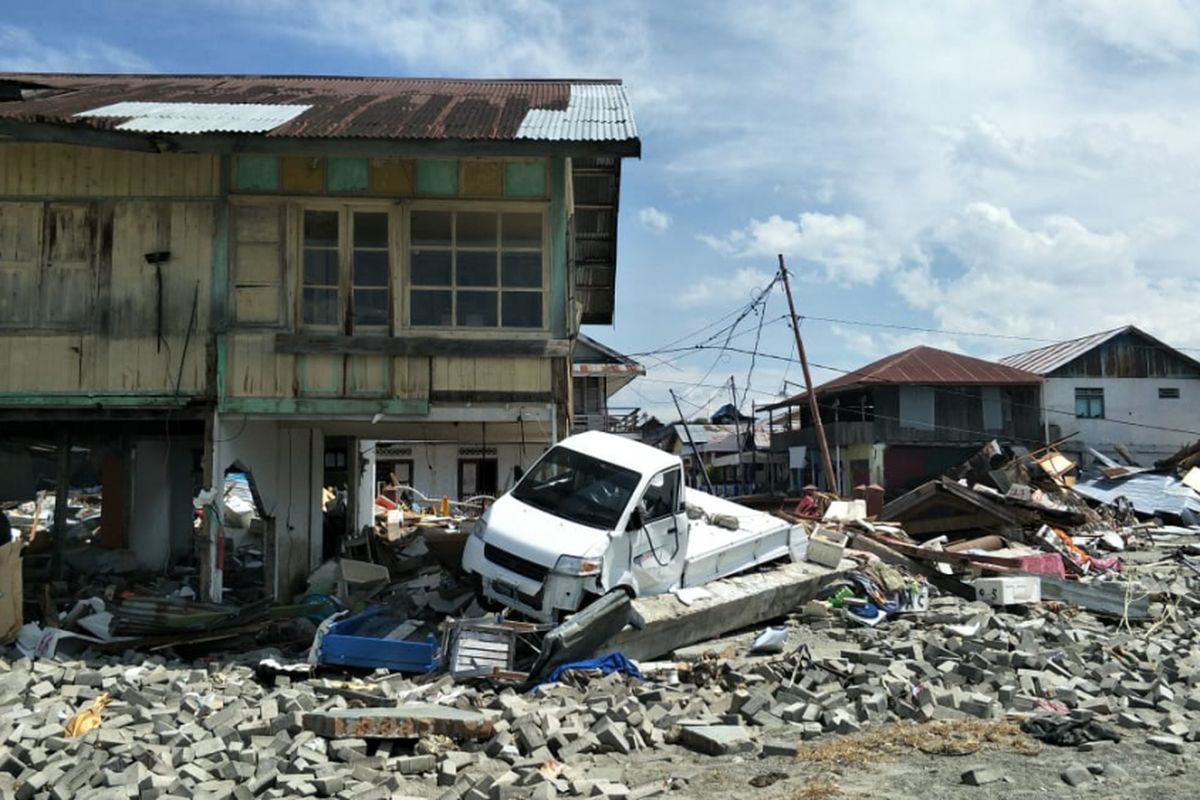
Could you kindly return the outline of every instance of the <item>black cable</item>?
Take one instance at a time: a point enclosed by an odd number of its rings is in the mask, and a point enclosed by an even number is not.
[[[869,373],[858,370],[851,370],[810,361],[810,366],[844,374],[863,377],[871,380],[872,384],[895,386],[908,385],[895,381],[881,380]],[[1104,418],[1097,421],[1159,431],[1185,434],[1200,437],[1200,431],[1167,427],[1116,419]],[[1039,405],[1011,402],[1012,407],[1038,410],[1073,417],[1077,416],[1074,410],[1061,409]],[[929,387],[932,391],[946,395],[975,398],[971,393],[933,386]],[[775,354],[759,353],[759,357],[769,359],[790,362],[790,358]],[[722,347],[722,351],[749,355],[751,351],[732,347]],[[697,345],[687,349],[700,351],[718,348]],[[785,406],[789,401],[796,399],[797,395],[779,402]]]

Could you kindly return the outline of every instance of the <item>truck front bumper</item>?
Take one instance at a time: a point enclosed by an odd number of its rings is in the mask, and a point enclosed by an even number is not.
[[[523,559],[522,572],[539,574],[522,574],[485,556],[485,547],[477,540],[469,541],[464,557],[464,568],[480,576],[482,592],[489,600],[509,607],[533,619],[544,622],[554,622],[565,613],[573,613],[581,607],[588,589],[595,584],[595,577],[570,575],[543,568],[531,569]],[[512,561],[512,556],[506,556],[505,561]]]

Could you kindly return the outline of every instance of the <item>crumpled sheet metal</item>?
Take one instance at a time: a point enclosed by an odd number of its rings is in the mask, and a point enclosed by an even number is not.
[[[1137,513],[1145,515],[1167,514],[1179,517],[1187,524],[1200,523],[1200,495],[1185,484],[1174,474],[1144,472],[1116,478],[1101,478],[1078,482],[1074,487],[1075,491],[1089,499],[1111,505],[1121,496],[1127,498]]]

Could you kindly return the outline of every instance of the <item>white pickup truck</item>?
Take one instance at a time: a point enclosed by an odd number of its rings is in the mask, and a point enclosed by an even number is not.
[[[598,431],[571,436],[546,451],[511,491],[498,499],[486,512],[468,540],[463,557],[463,568],[478,577],[483,596],[543,622],[555,622],[585,606],[590,600],[621,587],[632,596],[647,596],[699,585],[782,557],[807,537],[804,527],[683,486],[682,464],[679,457],[631,440]]]

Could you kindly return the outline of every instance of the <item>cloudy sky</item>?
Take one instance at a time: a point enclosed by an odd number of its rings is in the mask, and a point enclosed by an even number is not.
[[[917,342],[989,357],[1132,322],[1178,346],[1200,348],[1195,309],[1200,292],[1200,236],[1194,223],[1200,186],[1200,6],[1191,0],[1064,0],[1060,2],[692,2],[606,1],[417,2],[413,0],[196,0],[186,3],[41,0],[10,4],[0,24],[0,70],[298,73],[484,77],[616,77],[626,80],[643,140],[644,157],[624,167],[616,326],[587,332],[645,362],[650,373],[614,401],[665,413],[670,387],[682,394],[689,417],[728,398],[718,387],[732,376],[761,405],[798,380],[783,298],[774,292],[734,329],[730,347],[763,355],[705,349],[660,353],[701,343],[726,324],[773,278],[777,252],[787,257],[817,382]]]

